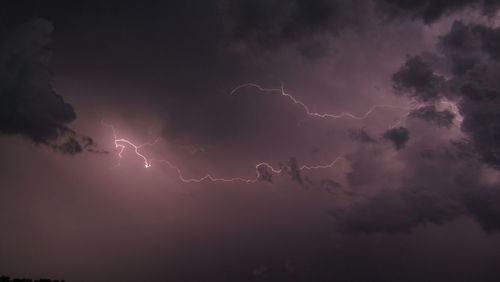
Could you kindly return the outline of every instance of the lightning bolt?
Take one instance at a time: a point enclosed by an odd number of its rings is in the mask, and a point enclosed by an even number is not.
[[[277,93],[289,99],[295,104],[300,106],[308,116],[319,118],[331,118],[335,119],[344,118],[350,118],[358,120],[362,120],[367,118],[370,115],[376,110],[382,108],[386,108],[404,110],[406,111],[412,109],[410,108],[392,105],[387,105],[383,104],[377,105],[372,106],[368,111],[361,115],[355,115],[351,113],[347,112],[343,112],[339,114],[325,113],[320,113],[311,111],[307,105],[303,102],[297,99],[293,96],[285,91],[283,85],[279,88],[264,88],[257,84],[251,83],[246,83],[236,87],[231,91],[230,95],[235,95],[241,89],[251,87],[255,88],[262,92],[273,93]]]
[[[275,168],[267,162],[261,162],[255,165],[255,177],[251,178],[237,177],[226,178],[213,176],[211,173],[198,178],[192,178],[186,177],[180,167],[165,159],[150,159],[140,151],[142,147],[155,145],[159,140],[158,138],[153,142],[146,143],[138,145],[127,139],[118,137],[114,126],[103,122],[103,124],[111,128],[113,134],[114,144],[117,151],[119,160],[117,166],[120,165],[124,150],[128,147],[132,148],[137,156],[143,161],[145,168],[151,167],[153,162],[166,164],[171,169],[175,170],[180,181],[186,183],[198,183],[206,181],[217,182],[234,182],[255,183],[263,179],[263,173],[271,172],[274,174],[280,174],[284,172],[285,167]],[[247,83],[238,86],[231,91],[230,95],[235,95],[241,88],[252,87],[257,88],[260,92],[274,93],[278,93],[292,101],[295,104],[300,106],[308,116],[319,118],[331,118],[335,119],[344,118],[350,118],[358,120],[362,120],[366,118],[376,110],[380,108],[387,108],[405,110],[405,114],[398,119],[396,124],[392,126],[392,128],[406,120],[409,116],[412,110],[424,105],[420,103],[414,103],[409,107],[405,107],[381,104],[372,106],[368,111],[361,115],[357,115],[347,112],[343,112],[339,114],[323,113],[312,112],[307,105],[290,94],[285,92],[284,87],[278,88],[265,88],[253,83]],[[306,170],[326,169],[334,167],[337,162],[341,160],[345,160],[344,156],[339,156],[331,162],[323,165],[303,165],[297,168],[299,171]],[[455,103],[447,100],[444,100],[437,103],[447,106],[451,112],[455,114],[458,122],[461,123],[463,119]]]
[[[283,85],[279,88],[266,88],[254,83],[246,83],[238,86],[231,91],[229,95],[236,95],[239,90],[250,87],[255,88],[264,93],[276,93],[287,98],[295,105],[299,105],[308,116],[318,118],[326,119],[331,118],[331,119],[348,118],[359,120],[363,120],[370,116],[374,112],[378,109],[396,109],[406,111],[403,115],[396,119],[396,122],[389,128],[393,128],[405,122],[413,110],[417,109],[425,105],[425,103],[419,103],[415,101],[412,101],[409,107],[381,104],[374,105],[362,115],[357,115],[347,112],[343,112],[338,114],[328,113],[320,113],[311,111],[309,107],[304,103],[285,91]],[[446,106],[456,117],[456,126],[459,128],[463,120],[456,103],[447,99],[443,99],[435,103]]]
[[[205,176],[198,178],[186,178],[183,174],[182,170],[177,166],[173,164],[167,160],[158,160],[154,162],[164,163],[172,169],[176,171],[180,180],[185,183],[193,183],[191,182],[199,183],[204,181],[221,182],[234,182],[255,183],[262,179],[262,173],[259,171],[263,168],[268,170],[275,174],[281,174],[284,170],[284,168],[277,169],[273,167],[273,166],[266,162],[262,162],[255,165],[255,171],[256,173],[254,178],[246,178],[240,177],[224,178],[212,176],[211,174],[206,174]],[[330,163],[325,165],[321,165],[311,166],[303,165],[298,168],[299,171],[305,170],[322,169],[332,168],[337,162],[341,160],[345,160],[345,157],[339,156]]]
[[[144,155],[139,151],[142,147],[147,146],[152,146],[156,144],[159,140],[160,139],[156,139],[154,142],[146,143],[139,145],[134,144],[134,143],[127,139],[123,138],[118,138],[117,135],[116,131],[113,125],[103,122],[102,123],[102,124],[111,128],[113,135],[114,143],[115,147],[118,152],[119,161],[117,165],[117,166],[120,165],[120,162],[123,157],[123,153],[127,146],[127,145],[133,148],[135,152],[135,154],[141,158],[143,160],[145,168],[147,168],[151,167],[151,160],[150,160]]]
[[[115,167],[120,165],[124,150],[128,147],[131,147],[139,159],[143,161],[145,168],[149,168],[155,163],[160,163],[165,164],[170,168],[176,171],[179,181],[186,183],[198,183],[206,181],[217,182],[234,182],[255,183],[262,179],[261,169],[266,169],[275,174],[280,174],[284,172],[284,168],[275,168],[267,162],[261,162],[255,165],[255,177],[251,178],[237,177],[226,178],[218,177],[208,174],[198,178],[187,178],[180,167],[165,159],[152,159],[140,152],[140,149],[146,146],[154,146],[159,140],[158,138],[153,142],[146,143],[138,145],[127,139],[118,137],[114,126],[103,121],[102,124],[111,128],[113,135],[113,140],[117,153],[119,161]],[[341,160],[345,160],[344,156],[339,156],[329,163],[324,165],[303,165],[297,168],[300,171],[305,170],[326,169],[334,167],[337,162]]]

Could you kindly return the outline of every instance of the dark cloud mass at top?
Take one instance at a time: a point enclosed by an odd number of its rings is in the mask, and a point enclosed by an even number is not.
[[[223,10],[227,20],[227,28],[230,34],[234,39],[243,41],[251,48],[257,50],[276,49],[288,44],[298,44],[302,54],[307,57],[316,57],[322,55],[327,47],[324,41],[325,36],[336,35],[346,28],[351,28],[364,24],[359,16],[364,13],[368,1],[311,0],[295,0],[291,1],[275,0],[266,1],[262,0],[253,1],[248,0],[240,1],[222,1]]]
[[[52,73],[47,66],[50,55],[50,44],[53,27],[50,22],[39,18],[23,24],[11,27],[0,27],[0,134],[21,135],[38,144],[47,145],[63,153],[72,154],[80,153],[87,148],[91,150],[94,145],[91,138],[79,135],[66,125],[76,119],[76,114],[72,106],[64,101],[62,97],[52,89]]]
[[[383,11],[392,17],[422,19],[425,23],[430,24],[435,22],[445,15],[460,11],[466,8],[473,8],[480,9],[483,14],[492,15],[497,11],[500,6],[500,1],[496,0],[437,0],[439,1],[431,0],[416,1],[408,0],[377,0],[376,2]]]

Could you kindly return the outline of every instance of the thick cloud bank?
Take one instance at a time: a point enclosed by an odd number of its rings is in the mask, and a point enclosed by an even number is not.
[[[376,165],[376,160],[369,160],[376,155],[363,149],[351,155],[354,171],[350,173],[351,184],[357,184],[359,178],[373,179],[369,184],[382,190],[365,200],[355,204],[349,209],[336,215],[340,230],[347,232],[375,233],[380,232],[409,232],[418,225],[429,223],[440,224],[462,216],[472,216],[487,231],[498,231],[500,227],[500,191],[494,183],[485,183],[484,174],[494,175],[500,167],[500,94],[500,67],[499,63],[500,29],[482,24],[467,24],[457,20],[448,32],[439,38],[436,53],[425,53],[409,56],[392,78],[396,94],[406,96],[422,106],[410,112],[409,117],[419,119],[441,128],[441,131],[425,132],[422,127],[412,131],[416,126],[412,119],[408,120],[409,129],[403,127],[390,129],[383,134],[384,138],[391,141],[400,154],[391,157],[392,162],[400,162],[400,169],[394,172]],[[387,177],[388,173],[396,175],[396,180],[389,183],[393,189],[385,190],[387,184],[376,180],[374,176]],[[443,130],[457,125],[462,136],[448,139]],[[438,110],[443,105],[455,104],[457,109]],[[405,147],[411,133],[415,142]]]
[[[64,101],[62,97],[54,91],[51,84],[52,80],[52,74],[47,65],[50,54],[50,40],[53,27],[50,22],[38,19],[18,26],[0,29],[0,134],[21,135],[35,143],[49,146],[63,153],[74,154],[87,150],[94,150],[94,143],[90,137],[79,135],[66,125],[75,120],[76,114],[72,106]]]

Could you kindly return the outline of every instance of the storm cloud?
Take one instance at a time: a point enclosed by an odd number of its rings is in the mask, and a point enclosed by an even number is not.
[[[304,57],[314,58],[324,55],[328,50],[328,44],[324,41],[325,35],[337,35],[346,28],[356,28],[366,23],[359,19],[359,16],[366,13],[366,6],[369,1],[305,0],[284,1],[280,0],[262,1],[263,0],[253,1],[245,0],[241,1],[222,1],[221,7],[226,19],[226,25],[229,33],[235,40],[244,42],[249,48],[257,51],[278,49],[287,44],[296,44]]]
[[[480,179],[480,171],[487,170],[484,166],[498,169],[498,124],[500,120],[498,110],[499,84],[495,78],[499,76],[498,60],[495,47],[498,42],[497,29],[483,24],[466,24],[457,20],[451,27],[449,32],[441,36],[437,44],[438,53],[425,53],[407,57],[406,61],[392,77],[396,95],[404,95],[423,105],[409,112],[409,117],[421,119],[437,126],[450,129],[458,122],[460,131],[465,134],[462,140],[451,140],[435,149],[426,149],[431,144],[440,144],[439,135],[425,135],[425,141],[417,141],[406,154],[415,156],[405,158],[405,165],[412,168],[413,172],[409,178],[410,182],[402,181],[400,186],[387,190],[383,188],[373,196],[336,215],[340,228],[345,232],[377,233],[382,232],[412,232],[416,227],[427,223],[440,224],[465,216],[474,217],[486,232],[498,231],[499,213],[495,207],[499,205],[497,187],[483,184]],[[396,127],[383,134],[385,138],[393,141],[396,149],[401,149],[407,139],[408,130]],[[371,168],[375,171],[367,172],[356,165],[350,175],[354,179],[369,177],[378,173],[386,173],[384,169]],[[424,179],[426,174],[432,175],[431,168],[449,166],[447,172]],[[437,110],[443,103],[457,103],[458,113],[448,109]],[[419,150],[421,159],[416,157]],[[356,157],[356,162],[364,163]]]
[[[10,135],[20,135],[35,143],[49,146],[58,151],[69,154],[76,154],[86,150],[95,150],[95,144],[90,137],[80,135],[68,127],[68,124],[76,119],[76,114],[72,106],[52,89],[52,74],[48,67],[48,62],[50,55],[50,49],[51,35],[53,28],[52,24],[45,20],[37,19],[15,27],[0,27],[0,133]]]
[[[494,15],[500,6],[500,2],[496,0],[444,0],[436,1],[430,0],[418,1],[396,0],[377,0],[376,2],[380,9],[392,17],[403,18],[422,19],[425,23],[430,24],[434,23],[442,17],[449,14],[463,10],[467,8],[474,8],[479,9],[484,15]]]
[[[410,117],[418,118],[426,121],[437,126],[450,127],[453,123],[455,116],[453,113],[448,110],[444,110],[440,111],[435,108],[435,106],[424,106],[414,110],[410,113]]]
[[[392,142],[392,143],[396,150],[400,150],[403,149],[410,138],[410,134],[407,128],[403,127],[397,127],[399,128],[395,128],[387,130],[383,135],[384,138]]]
[[[498,1],[292,0],[250,0],[158,1],[132,1],[27,1],[7,1],[0,4],[1,39],[0,44],[0,206],[0,255],[1,275],[16,277],[50,277],[72,281],[340,281],[497,281],[500,239],[500,142],[500,86]],[[86,132],[111,153],[107,154],[77,154],[97,149],[93,140],[79,132]],[[80,156],[71,158],[39,147]]]
[[[462,120],[461,128],[471,139],[485,162],[495,167],[500,163],[499,159],[498,134],[500,126],[500,122],[498,109],[500,85],[495,77],[500,75],[495,46],[499,43],[498,29],[479,24],[473,24],[467,25],[457,20],[453,25],[448,33],[442,36],[438,45],[440,53],[433,56],[426,55],[427,62],[420,56],[409,57],[399,71],[393,75],[394,86],[397,91],[416,100],[433,104],[442,99],[456,100]],[[449,112],[436,113],[431,106],[414,111],[412,115],[445,125],[449,123],[452,117]],[[446,71],[448,76],[446,80],[436,73]]]
[[[394,89],[399,93],[406,94],[417,100],[425,102],[437,99],[439,99],[441,94],[442,88],[444,81],[443,77],[435,74],[429,64],[420,56],[408,57],[405,64],[401,67],[399,71],[394,74],[392,78],[394,82]]]

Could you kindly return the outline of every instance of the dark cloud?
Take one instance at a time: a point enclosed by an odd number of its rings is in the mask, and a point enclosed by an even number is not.
[[[470,70],[474,64],[476,57],[480,56],[480,52],[483,52],[495,61],[500,61],[500,53],[499,49],[500,45],[500,28],[494,28],[479,24],[466,24],[461,21],[455,21],[452,26],[450,32],[442,37],[438,46],[440,47],[441,51],[456,60],[463,65],[468,66]]]
[[[477,25],[473,30],[480,35],[481,43],[481,49],[490,56],[493,60],[498,61],[500,60],[500,28],[492,28],[482,25]]]
[[[395,232],[403,232],[408,233],[417,225],[427,223],[441,224],[463,213],[460,205],[456,202],[447,198],[431,189],[418,189],[414,190],[404,189],[398,189],[396,190],[388,190],[380,192],[365,202],[358,203],[344,213],[337,214],[338,226],[343,232],[364,233],[368,234],[382,232],[394,233]]]
[[[467,192],[467,193],[464,197],[464,202],[465,206],[469,211],[477,220],[481,225],[485,231],[491,232],[500,230],[500,190],[498,187],[488,188],[478,187]]]
[[[467,60],[474,62],[461,72],[452,71],[453,75],[448,84],[449,92],[460,100],[460,112],[463,117],[462,130],[467,133],[484,161],[490,165],[498,168],[500,163],[498,137],[497,131],[500,126],[499,112],[497,108],[499,102],[500,86],[496,78],[500,73],[497,50],[494,48],[500,40],[498,29],[476,24],[467,25],[457,20],[449,33],[441,38],[440,45],[442,54],[450,61],[452,66],[460,65],[462,61]]]
[[[469,82],[469,83],[462,84],[464,85],[460,88],[461,95],[462,94],[469,99],[473,101],[480,102],[493,101],[499,97],[500,95],[499,90],[494,88],[485,87],[481,85],[480,84],[480,83]]]
[[[352,129],[348,131],[348,133],[349,137],[354,140],[363,143],[377,143],[377,140],[373,137],[364,129]]]
[[[439,41],[438,46],[442,52],[446,52],[452,55],[461,55],[468,54],[472,53],[474,56],[475,49],[477,49],[480,42],[478,42],[478,34],[474,30],[473,26],[467,25],[460,21],[455,21],[452,26],[450,32],[442,36]]]
[[[450,31],[439,39],[436,54],[424,53],[420,55],[408,57],[405,63],[393,76],[394,87],[398,95],[406,95],[420,103],[427,104],[411,112],[410,116],[422,119],[439,126],[450,127],[455,119],[461,121],[461,130],[467,137],[462,140],[448,141],[447,145],[439,146],[438,136],[428,135],[406,154],[405,162],[413,172],[407,177],[408,181],[400,188],[379,192],[367,200],[356,204],[346,211],[338,215],[340,229],[345,231],[369,233],[382,232],[409,232],[416,226],[426,223],[435,223],[439,224],[460,216],[467,215],[475,218],[480,226],[487,231],[499,231],[500,212],[497,208],[500,204],[499,189],[485,185],[480,179],[484,164],[497,169],[500,168],[500,121],[499,102],[500,84],[497,79],[500,75],[496,45],[500,42],[497,29],[484,25],[455,22]],[[449,103],[456,103],[459,112],[447,110],[437,110],[437,104],[444,99]],[[393,140],[404,140],[405,133],[397,130],[385,132],[384,137]],[[361,177],[365,174],[359,171],[350,173]],[[437,174],[432,170],[442,170],[442,175]],[[367,175],[372,175],[377,172],[371,172]]]
[[[458,217],[467,216],[472,216],[486,232],[500,231],[500,190],[494,187],[461,187],[457,186],[450,190],[443,187],[423,188],[403,188],[392,190],[386,190],[378,193],[364,201],[356,203],[348,209],[335,211],[333,215],[338,221],[338,227],[341,232],[352,233],[409,233],[417,226],[428,223],[437,224],[443,224]]]
[[[455,116],[453,113],[447,110],[439,111],[435,108],[432,104],[431,106],[424,106],[412,111],[409,116],[424,120],[430,123],[435,125],[449,128],[453,123]]]
[[[420,152],[420,156],[425,159],[433,160],[437,160],[442,159],[453,161],[470,160],[468,161],[475,160],[476,153],[474,149],[470,143],[466,140],[452,140],[449,142],[450,148],[430,149],[425,149]]]
[[[479,24],[465,24],[457,20],[451,28],[450,32],[441,37],[438,43],[438,54],[425,54],[426,62],[419,56],[409,57],[400,70],[393,75],[394,87],[399,94],[407,95],[418,101],[430,103],[434,103],[443,98],[456,101],[462,121],[461,130],[466,133],[483,161],[496,168],[500,168],[500,113],[499,109],[500,101],[500,84],[497,79],[500,74],[498,47],[500,43],[500,29]],[[449,124],[451,117],[450,113],[444,112],[437,112],[430,106],[415,111],[412,115],[443,125]],[[435,74],[439,72],[448,74],[446,80],[441,76]]]
[[[289,167],[289,170],[287,171],[291,177],[293,181],[295,181],[300,184],[304,184],[304,180],[301,174],[299,164],[298,166],[297,160],[293,157],[291,157],[288,163]]]
[[[395,161],[387,157],[393,150],[388,150],[383,144],[378,143],[368,146],[364,146],[361,144],[356,151],[345,156],[351,167],[351,171],[347,172],[346,175],[349,186],[349,188],[361,191],[362,189],[373,190],[385,189],[389,187],[397,187],[399,180],[398,173],[395,173],[394,167],[386,164]]]
[[[430,0],[417,1],[405,0],[377,0],[376,3],[380,9],[386,13],[391,17],[408,17],[412,19],[422,19],[427,25],[435,22],[445,15],[462,10],[466,8],[480,8],[485,15],[493,15],[498,9],[500,5],[500,1],[494,0],[442,0],[438,1]]]
[[[391,141],[396,149],[399,150],[403,148],[409,140],[410,138],[409,130],[407,128],[403,127],[399,127],[397,128],[393,128],[386,131],[383,135],[384,138]]]
[[[277,48],[286,43],[299,43],[299,48],[302,54],[307,57],[315,57],[323,53],[328,46],[324,44],[324,38],[316,40],[315,35],[337,35],[344,27],[361,25],[363,21],[358,17],[364,12],[362,3],[367,5],[367,1],[310,0],[295,0],[291,1],[277,0],[259,0],[255,1],[249,0],[241,1],[223,1],[222,8],[227,19],[228,29],[233,37],[246,43],[250,48],[265,49]]]
[[[44,20],[38,19],[21,25],[9,28],[0,28],[0,133],[10,135],[21,135],[38,144],[47,145],[63,153],[74,154],[81,152],[85,149],[95,150],[93,141],[89,137],[81,136],[66,126],[75,119],[76,115],[72,106],[64,101],[62,97],[52,89],[52,74],[47,66],[50,50],[51,33],[53,29],[52,24]]]
[[[474,218],[485,231],[500,231],[499,220],[500,190],[493,185],[486,185],[481,182],[482,167],[474,157],[474,152],[470,145],[464,141],[454,141],[443,143],[434,149],[421,150],[432,144],[435,146],[436,140],[428,136],[425,143],[418,143],[397,155],[393,161],[404,161],[405,169],[392,172],[381,166],[360,167],[358,163],[369,161],[358,159],[367,155],[360,152],[352,155],[354,171],[349,174],[354,175],[359,179],[370,178],[372,196],[366,195],[346,209],[337,210],[331,214],[337,219],[339,231],[347,233],[410,233],[418,226],[426,224],[443,224],[457,218],[466,216]],[[400,179],[390,181],[391,187],[387,182],[375,181],[372,175],[380,175],[384,178],[390,178],[396,173]]]
[[[273,174],[272,173],[267,166],[262,165],[257,167],[257,170],[259,177],[260,180],[270,182],[272,183],[272,178]]]
[[[442,91],[442,86],[444,82],[444,78],[442,76],[436,75],[430,65],[420,56],[414,56],[412,57],[408,57],[404,65],[392,77],[394,84],[394,89],[399,93],[409,95],[410,97],[423,102],[435,100],[440,98],[440,91]]]

